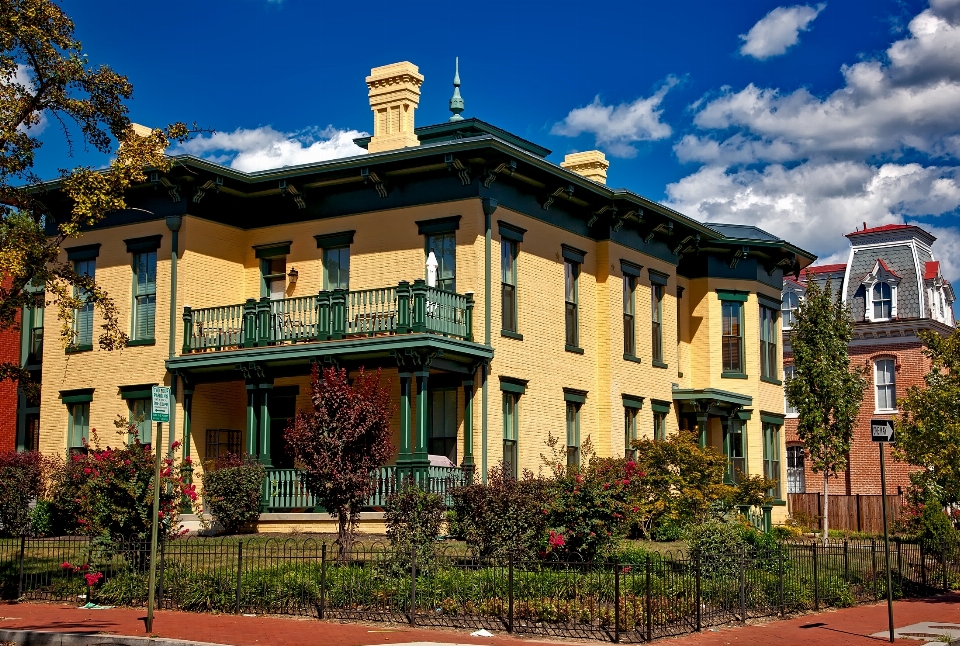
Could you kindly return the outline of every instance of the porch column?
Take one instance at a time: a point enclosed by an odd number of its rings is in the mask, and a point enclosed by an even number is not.
[[[708,420],[708,414],[705,412],[697,412],[696,417],[698,428],[699,442],[700,448],[706,448],[707,444]]]
[[[184,481],[188,484],[192,484],[192,478],[193,468],[191,460],[191,428],[192,402],[194,390],[192,386],[188,385],[184,378],[183,383],[183,440],[182,444],[183,454],[182,470]],[[193,513],[192,504],[188,497],[184,496],[181,505],[181,513]]]
[[[270,416],[268,406],[268,401],[269,395],[273,388],[273,383],[261,383],[259,386],[259,416],[260,446],[259,461],[266,467],[272,467],[271,449]]]
[[[415,444],[413,460],[413,471],[415,480],[424,490],[428,490],[428,475],[429,461],[427,445],[428,439],[428,428],[427,424],[428,416],[428,371],[415,372],[416,384],[416,411]]]
[[[399,376],[400,388],[400,404],[399,408],[400,418],[400,442],[398,456],[396,463],[397,469],[396,475],[398,487],[410,474],[410,464],[413,458],[411,449],[410,434],[410,420],[411,416],[410,389],[411,373],[400,372]]]
[[[461,466],[463,470],[466,481],[472,484],[475,467],[473,452],[473,397],[474,383],[473,378],[463,381],[464,397],[464,454]]]
[[[257,455],[258,451],[258,430],[259,426],[258,419],[258,399],[257,384],[247,382],[245,386],[247,394],[246,431],[245,451],[246,455],[252,457]]]
[[[722,445],[723,453],[726,458],[726,466],[724,478],[724,484],[733,484],[733,475],[731,467],[730,450],[730,436],[729,431],[730,421],[730,417],[721,417],[722,433]]]

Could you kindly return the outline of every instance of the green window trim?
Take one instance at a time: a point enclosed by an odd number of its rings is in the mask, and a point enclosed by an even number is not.
[[[150,338],[148,339],[134,339],[128,340],[126,345],[127,347],[150,346],[155,346],[156,342],[155,338]]]
[[[562,258],[579,264],[583,264],[587,252],[565,244],[561,244],[561,252]]]
[[[773,423],[764,422],[762,426],[763,459],[763,475],[769,480],[775,480],[776,484],[766,493],[775,500],[782,500],[782,489],[780,441],[781,425]]]
[[[636,410],[642,409],[645,398],[643,397],[622,393],[622,403],[625,408],[638,409]]]
[[[317,248],[324,249],[348,246],[354,243],[355,230],[351,230],[335,233],[314,235],[317,244]]]
[[[126,245],[127,253],[141,253],[155,251],[159,249],[161,244],[162,234],[122,240]]]
[[[749,378],[747,374],[740,372],[731,372],[727,371],[721,373],[721,379],[747,379]]]
[[[498,231],[501,238],[507,239],[519,243],[523,242],[524,235],[527,231],[526,229],[513,225],[501,220],[498,220]]]
[[[669,413],[671,409],[672,402],[664,400],[651,399],[651,410],[656,413]]]
[[[651,364],[653,368],[665,369],[669,367],[668,364],[662,361],[657,360],[653,360]]]
[[[585,353],[584,349],[578,346],[574,346],[572,345],[566,344],[564,348],[566,352],[569,352],[582,355]]]
[[[520,394],[513,392],[503,392],[502,397],[503,437],[503,459],[504,469],[510,477],[516,478],[519,476],[518,458],[519,416],[519,402]]]
[[[89,401],[83,401],[81,402],[69,403],[67,406],[68,422],[67,427],[67,439],[68,449],[83,448],[85,441],[89,441],[89,428],[90,406]]]
[[[462,216],[456,215],[426,220],[416,221],[420,235],[434,235],[438,234],[451,233],[459,230],[459,224]]]
[[[658,441],[662,441],[666,440],[666,413],[662,412],[655,412],[653,414],[653,432],[654,440]]]
[[[750,292],[738,290],[716,289],[719,300],[724,301],[728,301],[747,302]]]
[[[627,276],[632,276],[636,278],[641,278],[643,266],[620,258],[620,267],[623,274]]]
[[[760,411],[760,416],[761,422],[778,426],[784,425],[785,415],[779,413],[775,413],[764,411]]]
[[[571,402],[578,404],[584,404],[588,395],[588,391],[578,389],[563,387],[564,401]]]
[[[664,286],[668,285],[669,275],[659,271],[652,269],[648,269],[648,274],[650,282],[654,284],[658,284]]]
[[[85,389],[63,390],[60,391],[60,399],[64,404],[83,403],[91,402],[96,388],[83,388]]]
[[[580,462],[581,432],[581,422],[580,415],[582,402],[578,402],[574,400],[566,400],[565,405],[566,437],[567,459],[567,467],[579,466]]]
[[[252,246],[255,251],[255,257],[258,259],[266,259],[281,256],[289,255],[292,241],[279,242]]]
[[[323,276],[323,290],[328,291],[335,289],[349,289],[349,279],[351,259],[350,254],[351,247],[347,245],[342,246],[336,246],[324,247],[322,254]]]
[[[121,386],[119,387],[121,399],[125,400],[140,399],[152,399],[152,387],[159,385],[156,383],[149,383],[147,384],[142,384]]]
[[[763,294],[758,293],[757,296],[759,303],[762,305],[778,311],[782,309],[782,300],[779,298],[773,298]]]
[[[90,260],[95,259],[99,256],[99,252],[101,245],[99,242],[94,244],[82,245],[64,249],[66,250],[68,261],[73,261]]]
[[[157,288],[157,250],[144,248],[139,251],[134,251],[132,255],[132,290],[131,331],[130,338],[134,340],[155,339]],[[132,246],[128,242],[128,251]]]
[[[64,351],[65,354],[75,354],[84,352],[88,352],[93,350],[93,344],[75,344],[67,347]]]
[[[735,415],[736,419],[743,421],[747,421],[752,419],[753,410],[740,410]]]
[[[642,359],[634,355],[625,353],[623,355],[623,359],[626,361],[637,363],[639,364],[642,363]]]
[[[502,337],[523,341],[524,338],[522,334],[515,332],[509,330],[501,329],[500,333]]]
[[[763,382],[778,386],[782,386],[783,382],[779,379],[766,377],[761,375],[760,380]]]
[[[529,380],[500,376],[500,390],[503,392],[515,393],[519,395],[525,395],[527,386]]]

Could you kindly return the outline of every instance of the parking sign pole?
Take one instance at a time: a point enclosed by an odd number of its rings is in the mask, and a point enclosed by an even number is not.
[[[150,555],[150,565],[148,583],[148,602],[147,615],[145,623],[146,632],[149,636],[153,631],[153,626],[156,586],[156,562],[159,525],[162,433],[163,422],[168,422],[170,413],[170,387],[154,386],[152,390],[151,421],[157,422],[156,438],[152,448],[155,453],[155,465],[152,508]]]
[[[889,639],[892,644],[895,640],[895,631],[893,613],[893,602],[888,520],[886,489],[885,458],[884,445],[895,441],[893,420],[871,420],[871,440],[878,444],[880,453],[881,497],[884,538],[884,543],[888,615]]]

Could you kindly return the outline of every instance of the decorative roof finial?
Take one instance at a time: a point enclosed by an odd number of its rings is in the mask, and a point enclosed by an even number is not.
[[[453,114],[448,121],[452,122],[465,119],[460,114],[464,109],[464,102],[460,95],[460,83],[458,57],[456,59],[456,70],[453,84],[454,86],[454,92],[452,97],[449,102],[449,109]]]

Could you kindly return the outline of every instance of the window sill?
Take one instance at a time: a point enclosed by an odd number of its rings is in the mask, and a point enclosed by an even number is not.
[[[127,347],[146,346],[152,346],[156,345],[156,339],[139,339],[137,340],[129,340],[127,343]]]
[[[640,364],[642,361],[640,358],[632,354],[624,353],[622,358],[626,361],[632,362]]]
[[[68,346],[65,350],[65,354],[73,354],[92,351],[93,349],[92,344],[84,344],[80,345]]]
[[[523,340],[523,335],[514,331],[502,329],[500,333],[502,337],[513,339],[521,341]]]
[[[882,410],[875,410],[873,414],[876,415],[895,415],[899,413],[899,409],[884,409]]]
[[[651,365],[656,368],[659,368],[664,369],[668,368],[668,364],[665,363],[661,361],[653,360]]]
[[[760,379],[763,382],[772,384],[778,386],[782,386],[783,382],[779,379],[761,376]]]
[[[748,379],[748,377],[745,373],[735,372],[721,372],[721,379]]]
[[[785,419],[797,419],[799,418],[799,414],[797,413],[788,413],[785,415]]]
[[[787,504],[788,503],[784,500],[776,499],[767,503],[768,505],[775,506],[786,506]]]
[[[576,346],[569,345],[565,345],[565,351],[577,354],[584,355],[584,349]]]

